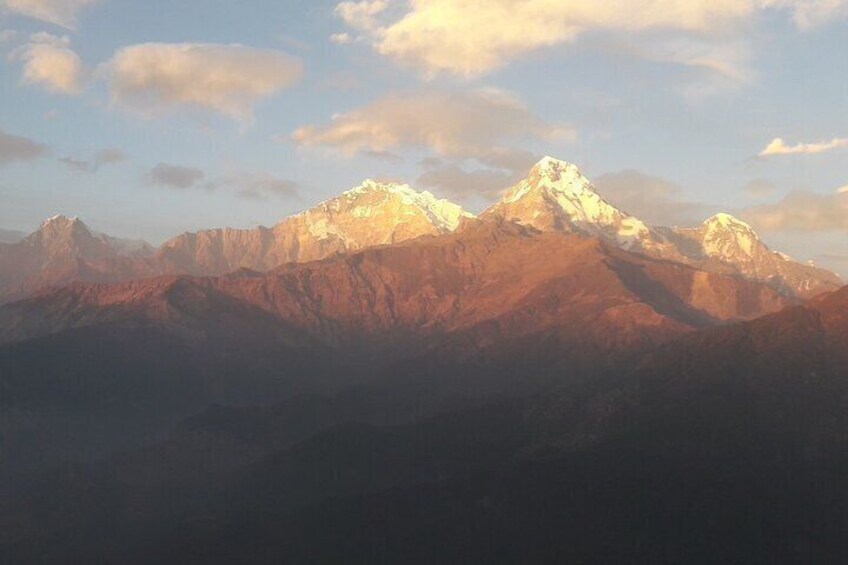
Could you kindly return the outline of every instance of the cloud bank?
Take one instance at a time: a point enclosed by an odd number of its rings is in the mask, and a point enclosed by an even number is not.
[[[778,203],[758,206],[745,210],[742,214],[743,218],[762,231],[780,231],[787,230],[805,232],[848,231],[848,191],[843,188],[829,194],[821,194],[800,190],[791,192]]]
[[[352,29],[371,44],[376,52],[402,65],[420,70],[428,77],[443,73],[473,78],[492,72],[516,59],[538,50],[575,42],[592,34],[614,33],[630,37],[656,35],[691,41],[696,50],[709,51],[709,55],[687,54],[693,47],[681,48],[669,61],[718,71],[727,75],[739,75],[745,68],[739,64],[739,52],[725,47],[730,36],[745,38],[747,29],[765,10],[782,10],[790,13],[799,29],[809,29],[845,16],[848,0],[606,0],[602,1],[568,0],[414,0],[402,3],[383,0],[344,1],[336,7],[336,14]],[[662,47],[648,58],[661,59],[669,47]]]
[[[437,91],[411,92],[390,94],[364,107],[337,115],[327,125],[310,125],[298,129],[291,135],[294,142],[304,146],[324,146],[334,148],[349,156],[366,151],[381,152],[412,148],[428,149],[443,157],[485,160],[508,159],[512,152],[503,145],[518,139],[528,140],[551,139],[559,136],[574,137],[575,131],[568,127],[548,124],[534,114],[512,94],[496,89],[477,89],[463,92]]]
[[[347,24],[369,35],[377,52],[408,66],[418,68],[430,74],[443,72],[471,77],[488,73],[525,54],[543,48],[574,41],[586,33],[601,30],[635,32],[656,29],[708,32],[735,23],[751,15],[753,8],[750,2],[734,0],[701,1],[685,0],[608,0],[604,2],[588,2],[580,0],[469,0],[461,3],[450,0],[413,0],[408,11],[398,19],[379,28],[372,22],[383,10],[374,11],[382,2],[345,2],[336,9]]]
[[[692,226],[700,224],[707,216],[716,211],[714,206],[686,199],[680,186],[668,180],[633,170],[627,170],[603,175],[594,180],[600,193],[615,206],[628,213],[644,220],[650,225],[663,226]]]

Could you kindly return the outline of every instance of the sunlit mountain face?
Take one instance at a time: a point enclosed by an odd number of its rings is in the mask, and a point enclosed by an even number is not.
[[[701,1],[359,0],[216,3],[107,0],[0,0],[0,410],[0,564],[424,564],[842,563],[848,561],[848,296],[847,277],[848,171],[847,77],[837,55],[848,51],[847,1]]]

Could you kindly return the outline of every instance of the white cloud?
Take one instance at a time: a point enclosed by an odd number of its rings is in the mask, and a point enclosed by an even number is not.
[[[95,3],[99,0],[4,0],[3,4],[5,8],[11,12],[36,19],[69,29],[77,29],[77,15],[83,9]]]
[[[378,24],[376,19],[388,6],[387,0],[365,0],[363,1],[344,1],[337,5],[335,12],[346,24],[357,29],[367,31],[375,29]]]
[[[709,44],[712,53],[693,53],[665,60],[714,71],[743,83],[750,81],[751,76],[736,54],[728,51],[728,38],[740,43],[748,41],[750,27],[765,10],[779,10],[791,13],[798,27],[805,29],[845,16],[848,0],[466,0],[412,0],[389,7],[385,1],[341,2],[335,12],[351,27],[368,39],[377,52],[404,65],[421,70],[429,77],[443,72],[468,77],[480,76],[495,70],[524,55],[542,49],[575,42],[589,35],[616,34],[620,37],[650,41],[657,36],[703,45]],[[661,48],[657,53],[648,53],[651,59],[662,60],[668,49]]]
[[[84,85],[86,72],[83,63],[76,53],[70,49],[70,39],[66,36],[60,37],[45,33],[39,33],[30,36],[30,42],[15,51],[13,57],[23,60],[23,79],[25,83],[41,86],[49,91],[65,94],[75,94],[80,92]]]
[[[7,133],[0,129],[0,165],[4,165],[16,161],[21,161],[32,160],[47,154],[48,150],[47,146],[27,138]]]
[[[330,41],[336,44],[342,45],[350,43],[353,41],[353,37],[348,33],[335,33],[330,36]]]
[[[848,147],[848,138],[834,138],[828,141],[813,143],[799,143],[795,145],[787,145],[785,141],[781,138],[774,138],[759,154],[760,157],[783,155],[806,154],[816,154],[842,148]]]
[[[807,191],[793,191],[778,203],[753,207],[742,212],[741,216],[761,231],[781,231],[786,230],[807,232],[848,231],[848,190],[840,189],[830,194],[820,194]]]
[[[607,0],[603,2],[590,2],[583,0],[467,0],[463,2],[452,0],[411,0],[408,11],[399,18],[379,26],[374,20],[385,12],[385,6],[374,13],[365,9],[375,4],[371,2],[341,3],[336,10],[349,25],[367,34],[378,52],[399,62],[420,69],[429,74],[444,72],[472,77],[490,72],[516,58],[538,49],[575,41],[585,34],[595,31],[615,31],[627,33],[653,31],[673,31],[703,34],[726,31],[728,27],[746,21],[755,11],[755,0]],[[353,11],[354,4],[361,10]]]
[[[388,95],[362,108],[334,116],[329,124],[321,126],[312,125],[300,128],[292,134],[292,139],[299,145],[332,147],[348,155],[367,151],[382,152],[403,148],[429,149],[441,156],[455,158],[471,158],[481,160],[506,158],[515,152],[502,145],[513,140],[535,140],[574,136],[575,132],[571,128],[548,124],[535,115],[520,101],[511,94],[497,89],[478,89],[464,92],[435,91],[411,92]]]
[[[101,66],[101,72],[107,79],[113,101],[149,114],[158,114],[178,108],[192,107],[212,110],[245,123],[251,121],[255,104],[295,84],[301,79],[303,72],[301,61],[280,51],[253,48],[237,45],[207,44],[175,44],[149,43],[126,47],[119,50],[110,61]]]

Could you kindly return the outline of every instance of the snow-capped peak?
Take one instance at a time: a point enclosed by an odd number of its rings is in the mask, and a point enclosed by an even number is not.
[[[588,196],[595,201],[600,199],[590,181],[584,176],[576,165],[565,161],[546,156],[537,163],[531,170],[528,178],[521,182],[506,193],[502,200],[503,204],[514,204],[532,192],[543,191],[556,198],[563,194],[569,198],[579,198],[583,196]]]
[[[358,186],[343,192],[341,196],[352,198],[365,193],[377,191],[386,192],[400,192],[413,191],[408,185],[391,181],[382,181],[370,178],[365,180]]]
[[[46,219],[42,222],[41,226],[44,227],[51,225],[60,224],[64,225],[71,224],[82,223],[77,216],[69,217],[60,213]]]
[[[69,217],[62,214],[57,214],[43,221],[37,230],[28,237],[32,238],[47,239],[85,238],[92,237],[89,229],[77,216]]]
[[[577,166],[571,163],[548,156],[539,161],[531,170],[530,180],[532,184],[556,191],[580,195],[585,192],[596,193],[595,189],[591,182],[585,177]]]
[[[545,156],[535,164],[532,170],[542,172],[560,173],[560,172],[578,168],[575,164],[549,156]]]
[[[527,178],[516,185],[506,193],[500,202],[488,210],[486,214],[532,226],[543,231],[567,231],[598,236],[625,249],[642,249],[664,245],[662,238],[656,234],[642,221],[621,211],[600,196],[592,184],[574,164],[548,156],[538,162],[531,170]]]
[[[342,197],[348,200],[355,200],[366,194],[380,192],[399,198],[402,205],[414,207],[425,214],[430,222],[441,232],[455,231],[463,218],[472,218],[473,215],[463,210],[462,207],[446,199],[439,199],[428,191],[418,191],[406,184],[366,179],[361,185],[343,193]],[[369,210],[357,208],[354,213],[366,214]]]
[[[448,233],[457,229],[463,218],[473,218],[473,215],[465,211],[458,205],[445,199],[439,199],[427,191],[417,191],[407,184],[367,179],[358,186],[344,192],[339,196],[322,202],[311,209],[293,216],[306,218],[310,225],[317,226],[313,231],[323,234],[340,232],[338,225],[344,216],[354,221],[364,221],[373,225],[378,222],[385,227],[409,224],[411,218],[423,216],[436,233]]]
[[[714,215],[706,220],[703,224],[704,227],[714,227],[734,229],[751,232],[754,233],[753,228],[748,224],[730,214],[722,212]]]
[[[759,247],[763,245],[760,241],[758,236],[750,225],[726,213],[719,213],[705,221],[700,228],[703,234],[703,244],[704,250],[709,256],[719,258],[726,261],[738,261],[743,257],[752,258]]]

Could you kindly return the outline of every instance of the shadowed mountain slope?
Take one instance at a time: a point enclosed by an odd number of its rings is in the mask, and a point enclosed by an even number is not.
[[[46,559],[71,556],[108,562],[227,563],[236,558],[243,563],[474,563],[841,562],[848,554],[843,532],[848,523],[848,496],[844,487],[844,467],[848,460],[845,401],[848,397],[848,288],[756,320],[690,333],[662,346],[635,367],[589,382],[564,384],[546,392],[397,421],[378,391],[334,399],[299,398],[273,408],[213,408],[179,426],[167,441],[147,450],[127,454],[91,469],[54,475],[45,496],[25,495],[7,507],[6,554]],[[69,528],[64,520],[82,502],[89,510],[86,521]],[[32,538],[25,524],[40,512],[51,516]]]

